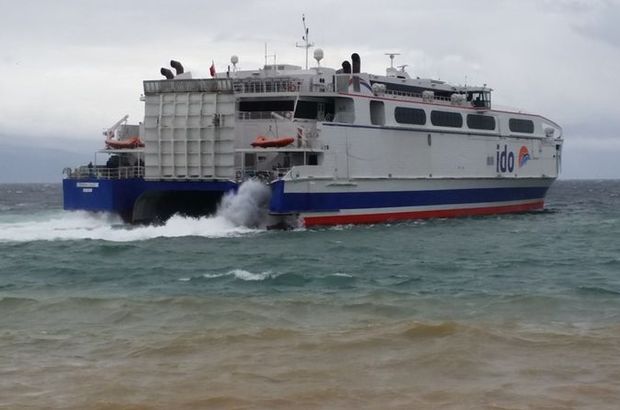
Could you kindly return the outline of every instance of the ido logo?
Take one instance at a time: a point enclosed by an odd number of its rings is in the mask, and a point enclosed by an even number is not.
[[[515,163],[515,156],[513,152],[509,152],[507,145],[503,145],[503,150],[498,143],[496,154],[496,172],[513,172]]]

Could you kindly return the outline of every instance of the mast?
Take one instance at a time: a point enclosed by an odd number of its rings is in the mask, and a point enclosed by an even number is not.
[[[310,43],[309,38],[309,29],[306,25],[305,18],[305,14],[302,14],[302,22],[304,30],[304,34],[301,39],[305,41],[302,44],[296,43],[296,47],[300,48],[304,48],[306,49],[305,54],[305,68],[307,71],[308,67],[308,52],[309,48],[313,47],[315,43]]]

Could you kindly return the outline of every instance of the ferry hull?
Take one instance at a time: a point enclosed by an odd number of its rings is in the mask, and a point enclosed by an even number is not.
[[[144,191],[144,180],[140,178],[122,179],[117,180],[92,178],[79,180],[67,178],[63,180],[63,205],[65,210],[78,210],[96,212],[105,212],[117,214],[122,217],[124,221],[131,221],[132,214],[134,205],[137,199]]]
[[[231,181],[204,181],[198,182],[176,181],[150,181],[140,178],[118,179],[72,179],[68,178],[63,180],[63,197],[65,210],[79,210],[95,212],[106,212],[119,215],[125,222],[138,223],[162,222],[176,213],[192,216],[205,215],[214,212],[222,196],[227,192],[237,190],[237,184]]]
[[[318,190],[302,192],[303,184],[306,188],[313,185],[295,183],[281,180],[273,183],[272,190],[271,212],[276,214],[294,216],[299,223],[307,227],[323,225],[364,224],[419,219],[457,217],[525,212],[543,209],[545,195],[553,179],[544,179],[458,180],[392,181],[390,191],[372,189],[380,186],[370,181],[355,183],[337,188],[338,184],[320,183],[316,181],[312,184],[321,186],[322,192]]]

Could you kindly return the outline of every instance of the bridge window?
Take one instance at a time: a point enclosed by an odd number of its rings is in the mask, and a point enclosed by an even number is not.
[[[474,92],[469,92],[467,95],[467,101],[470,101],[474,107],[481,108],[485,107],[490,108],[491,104],[491,96],[490,92],[486,91],[476,91]]]
[[[509,123],[509,128],[511,132],[527,133],[531,134],[534,133],[534,123],[530,120],[510,118]]]
[[[491,116],[486,115],[469,114],[467,117],[467,124],[468,128],[472,129],[485,130],[494,130],[496,125],[495,118]]]
[[[424,125],[426,124],[426,115],[423,109],[410,108],[400,107],[396,107],[394,113],[395,118],[396,122],[405,124]]]
[[[460,113],[453,112],[439,111],[431,111],[431,121],[433,125],[438,126],[459,128],[463,126],[463,121],[462,117]]]

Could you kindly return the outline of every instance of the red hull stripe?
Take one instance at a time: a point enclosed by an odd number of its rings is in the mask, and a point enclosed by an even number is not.
[[[544,207],[544,201],[540,200],[534,202],[512,205],[485,207],[433,210],[400,212],[390,213],[357,214],[343,215],[319,216],[304,217],[304,225],[307,227],[327,225],[365,224],[380,223],[395,221],[436,218],[446,218],[470,216],[523,212],[541,209]]]

